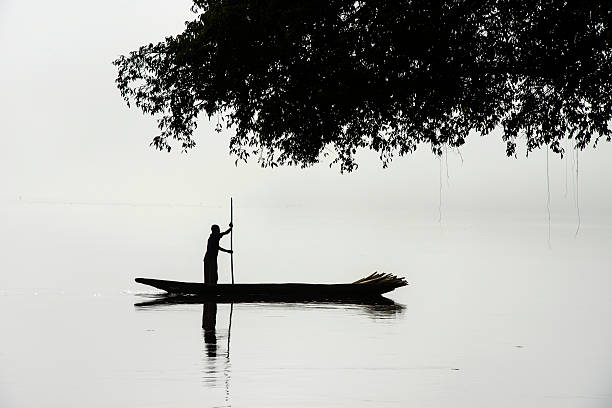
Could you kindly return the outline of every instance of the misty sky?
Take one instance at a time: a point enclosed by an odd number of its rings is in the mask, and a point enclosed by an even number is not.
[[[546,214],[546,151],[535,152],[526,160],[523,145],[517,159],[505,158],[505,147],[498,132],[485,138],[473,134],[460,152],[452,151],[441,161],[431,154],[428,146],[423,146],[413,155],[396,159],[388,169],[383,169],[375,154],[366,152],[361,155],[360,167],[354,174],[340,175],[337,167],[330,169],[326,163],[306,170],[297,168],[261,169],[254,163],[236,165],[228,153],[228,134],[213,132],[214,125],[202,120],[195,136],[198,146],[187,155],[176,149],[170,154],[156,151],[148,145],[158,131],[154,119],[126,106],[114,84],[116,72],[111,62],[122,54],[181,31],[185,20],[191,18],[189,1],[134,0],[127,2],[32,1],[0,0],[0,7],[0,132],[1,136],[0,163],[1,185],[0,202],[28,201],[110,203],[204,204],[222,205],[231,194],[244,206],[330,206],[336,208],[399,208],[419,212],[434,223],[438,217],[440,178],[442,182],[442,208],[445,215],[463,211],[525,212]],[[584,218],[606,215],[612,203],[611,144],[602,142],[596,151],[589,150],[580,154],[580,207]],[[562,161],[550,153],[551,207],[553,222],[561,217],[571,217],[575,214],[573,160]]]
[[[70,406],[70,401],[84,401],[80,406],[175,404],[177,395],[185,401],[212,401],[210,390],[218,391],[227,406],[229,393],[205,379],[216,375],[221,386],[232,377],[232,402],[279,396],[277,407],[289,405],[284,401],[345,401],[345,406],[373,406],[379,397],[388,406],[602,406],[610,401],[611,286],[612,198],[612,142],[579,153],[579,199],[582,228],[577,236],[575,159],[549,156],[551,231],[546,251],[547,189],[546,150],[525,157],[525,146],[518,145],[518,159],[508,158],[498,130],[485,138],[472,134],[464,147],[438,160],[426,146],[383,169],[375,152],[360,153],[358,170],[345,176],[325,163],[305,170],[292,167],[261,169],[255,162],[235,166],[228,152],[228,133],[214,133],[215,122],[201,121],[194,136],[198,146],[187,154],[158,152],[148,145],[158,132],[155,119],[127,107],[115,85],[116,71],[111,61],[139,47],[181,32],[187,19],[193,18],[188,0],[32,1],[0,0],[0,269],[0,305],[11,317],[3,320],[0,353],[0,406]],[[132,280],[138,276],[191,281],[202,280],[202,260],[210,225],[229,220],[229,196],[234,196],[234,222],[243,226],[234,237],[236,282],[351,282],[376,270],[405,276],[411,285],[391,295],[407,309],[400,319],[375,319],[362,307],[237,305],[234,314],[231,369],[215,372],[205,363],[200,304],[141,313],[131,305],[142,300],[143,287]],[[223,347],[229,305],[219,306],[219,344]],[[229,257],[219,256],[220,283],[230,282]]]

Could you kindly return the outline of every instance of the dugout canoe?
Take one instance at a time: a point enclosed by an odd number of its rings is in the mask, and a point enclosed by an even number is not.
[[[390,274],[375,273],[349,284],[317,284],[295,283],[235,284],[221,284],[213,285],[191,282],[185,282],[143,278],[135,278],[136,282],[157,288],[174,295],[192,295],[202,299],[214,301],[301,301],[344,300],[376,298],[397,288],[407,285],[406,279]]]

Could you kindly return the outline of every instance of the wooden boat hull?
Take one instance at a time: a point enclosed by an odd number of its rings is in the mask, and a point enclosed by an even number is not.
[[[245,284],[221,284],[213,285],[191,282],[185,282],[143,278],[135,278],[136,282],[154,287],[175,295],[194,295],[200,298],[221,302],[230,301],[314,301],[375,298],[407,284],[405,280],[388,274],[375,274],[353,283],[345,284],[317,284],[295,283]]]

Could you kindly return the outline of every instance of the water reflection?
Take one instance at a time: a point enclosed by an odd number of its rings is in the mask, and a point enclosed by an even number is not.
[[[219,306],[217,302],[205,301],[195,296],[142,295],[148,300],[134,304],[138,310],[147,310],[172,311],[193,310],[192,306],[185,308],[180,305],[202,305],[201,322],[192,321],[188,324],[201,324],[201,333],[200,342],[203,346],[200,352],[201,381],[205,387],[217,393],[217,406],[231,407],[232,403],[231,381],[241,381],[237,377],[233,380],[230,354],[234,303]],[[256,316],[264,319],[268,316],[293,316],[297,313],[305,312],[309,314],[318,315],[329,324],[344,316],[364,316],[368,318],[360,321],[367,326],[367,320],[376,320],[395,319],[401,316],[406,307],[385,298],[381,298],[374,301],[330,302],[278,303],[266,302],[242,303],[236,314]],[[277,334],[279,339],[284,338],[284,328],[279,325],[277,320],[270,320],[271,327],[257,326],[249,329],[256,336],[255,330],[265,330]],[[242,364],[249,363],[251,356],[246,356],[236,349],[236,353]],[[276,362],[284,369],[295,369],[295,365],[286,365]],[[298,355],[295,361],[301,361]]]
[[[204,341],[206,350],[206,354],[208,357],[215,358],[217,354],[217,346],[216,325],[217,303],[203,303],[202,322],[202,327],[204,334]]]
[[[217,303],[211,302],[204,302],[202,312],[202,325],[206,359],[205,363],[206,367],[203,371],[207,374],[203,382],[209,382],[216,383],[218,379],[218,373],[223,370],[225,391],[225,399],[226,407],[230,407],[230,353],[231,326],[233,310],[233,304],[231,305],[227,338],[227,351],[224,356],[218,354],[218,349],[216,325],[217,319]],[[219,361],[223,366],[222,370],[218,370],[218,365]],[[223,360],[217,357],[225,357]]]
[[[333,301],[291,302],[256,302],[242,303],[255,307],[291,309],[315,309],[322,310],[326,309],[333,310],[344,309],[360,313],[376,319],[382,319],[395,318],[402,314],[405,310],[405,306],[401,304],[396,303],[390,299],[384,297],[380,297],[376,299]],[[142,294],[141,296],[149,298],[150,300],[133,304],[138,308],[150,308],[161,307],[170,305],[191,304],[203,304],[204,314],[211,313],[205,320],[212,319],[212,312],[208,312],[208,309],[212,310],[214,304],[215,316],[217,304],[208,300],[204,300],[196,296],[190,296],[159,294]],[[233,312],[233,303],[232,303],[230,313]],[[203,318],[203,329],[206,315]]]

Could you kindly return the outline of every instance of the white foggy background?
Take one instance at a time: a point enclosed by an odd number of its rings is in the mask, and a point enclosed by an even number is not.
[[[227,148],[227,134],[216,134],[203,120],[196,132],[197,148],[184,155],[176,149],[170,154],[156,151],[148,145],[158,132],[154,119],[126,106],[114,84],[116,70],[110,61],[143,45],[182,31],[184,20],[191,18],[189,1],[75,2],[22,2],[3,0],[0,4],[0,49],[3,53],[0,68],[0,105],[2,145],[0,150],[1,196],[4,202],[21,198],[30,201],[149,204],[199,204],[224,205],[231,194],[242,207],[298,205],[328,208],[407,209],[437,220],[439,179],[439,162],[424,145],[416,154],[395,160],[389,169],[382,169],[374,154],[365,153],[355,174],[343,175],[323,164],[310,169],[287,168],[270,170],[259,169],[256,163],[235,167]],[[464,161],[453,150],[448,153],[449,182],[443,169],[443,219],[452,220],[454,211],[492,211],[496,213],[524,211],[542,214],[546,211],[546,164],[544,151],[533,152],[528,160],[520,150],[518,159],[506,158],[504,145],[496,133],[485,138],[473,135],[461,150]],[[580,203],[584,217],[605,215],[610,207],[610,144],[602,142],[597,150],[588,149],[580,155]],[[568,176],[568,197],[565,201],[566,163],[550,154],[551,208],[553,220],[563,216],[573,217],[573,175]],[[568,159],[568,174],[573,166]]]
[[[185,155],[177,148],[170,153],[155,151],[149,144],[158,131],[155,120],[135,109],[128,109],[115,86],[116,69],[110,62],[148,42],[155,42],[182,30],[185,20],[192,18],[189,1],[71,2],[21,2],[4,0],[0,5],[0,118],[0,211],[4,212],[0,237],[7,250],[4,259],[2,282],[10,287],[36,282],[50,284],[58,278],[36,267],[26,273],[15,273],[24,258],[23,251],[30,243],[38,243],[47,252],[45,262],[55,258],[67,279],[100,280],[99,273],[72,272],[62,263],[73,242],[84,244],[83,235],[127,237],[136,243],[145,236],[159,240],[159,244],[184,249],[171,259],[160,259],[159,250],[143,248],[150,263],[175,270],[177,276],[189,266],[195,278],[210,223],[227,223],[229,196],[235,200],[237,262],[247,264],[257,256],[286,254],[287,261],[309,257],[314,264],[342,265],[356,253],[362,253],[373,240],[380,241],[387,225],[404,226],[402,236],[394,237],[408,248],[423,239],[414,225],[439,225],[441,234],[454,228],[473,228],[485,232],[492,224],[509,227],[486,242],[522,242],[527,234],[541,250],[548,250],[546,151],[535,151],[527,159],[519,143],[519,158],[508,158],[498,131],[484,138],[473,134],[459,154],[454,149],[438,160],[425,145],[412,155],[397,158],[384,170],[375,153],[362,151],[359,170],[343,175],[325,163],[306,169],[294,168],[260,169],[256,162],[236,165],[228,153],[228,134],[217,134],[204,118],[196,132],[197,147]],[[579,186],[576,190],[575,157],[570,154],[563,160],[550,153],[549,160],[551,235],[551,250],[605,244],[587,234],[590,229],[609,224],[612,178],[609,143],[601,142],[597,150],[589,149],[579,154]],[[363,250],[350,243],[339,251],[333,249],[355,235],[351,231],[343,238],[343,229],[358,227],[363,222]],[[369,259],[373,268],[398,254],[372,254]],[[111,267],[107,253],[97,258],[90,267]],[[248,281],[274,280],[277,276],[268,270]],[[579,224],[575,196],[579,192],[580,232],[574,237]],[[288,280],[308,280],[308,277],[286,275]],[[262,244],[256,256],[250,241]],[[41,257],[34,253],[26,257],[32,261]],[[68,240],[64,247],[58,248],[60,240]],[[530,230],[522,225],[538,225]]]
[[[234,196],[236,282],[347,282],[377,270],[405,276],[411,285],[389,295],[407,307],[400,320],[380,323],[337,311],[308,315],[306,311],[263,307],[264,315],[246,305],[237,306],[234,340],[234,399],[247,405],[259,387],[276,387],[277,406],[313,400],[299,394],[302,387],[281,369],[306,367],[299,378],[325,390],[337,379],[336,365],[366,366],[337,382],[336,399],[350,406],[388,396],[388,406],[404,406],[407,400],[419,406],[497,406],[604,407],[610,404],[612,321],[611,239],[611,145],[604,142],[579,154],[580,229],[577,235],[575,161],[550,155],[550,243],[549,247],[545,150],[508,159],[498,132],[487,137],[471,136],[459,155],[453,150],[440,162],[426,146],[383,169],[375,154],[362,152],[359,170],[345,176],[323,163],[313,168],[261,169],[254,163],[236,165],[228,153],[227,134],[217,134],[203,120],[196,133],[197,147],[187,154],[157,152],[148,145],[158,131],[154,119],[126,106],[115,86],[114,59],[142,45],[182,31],[184,20],[191,18],[189,1],[27,2],[0,0],[0,301],[5,303],[0,355],[0,406],[63,406],[77,401],[86,406],[105,406],[127,401],[143,406],[173,404],[176,395],[199,402],[208,396],[198,377],[202,348],[199,307],[186,307],[175,312],[132,313],[132,305],[146,288],[132,282],[137,275],[189,281],[202,279],[201,262],[210,225],[229,221],[229,196]],[[322,356],[294,353],[281,335],[292,328],[316,343]],[[179,345],[179,360],[154,360],[149,354]],[[252,377],[269,363],[282,368],[254,383]],[[228,282],[228,258],[220,254],[220,282]],[[270,330],[260,355],[249,349],[266,330]],[[281,348],[287,361],[264,360]],[[360,346],[378,351],[356,359]],[[70,395],[60,384],[79,384]],[[152,327],[162,333],[161,339],[147,336]],[[252,406],[275,406],[268,400]]]

